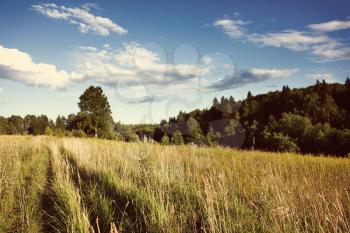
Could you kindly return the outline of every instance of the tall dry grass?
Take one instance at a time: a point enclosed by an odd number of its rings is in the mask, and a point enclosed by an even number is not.
[[[350,232],[350,160],[252,151],[251,152],[220,148],[201,148],[193,146],[163,146],[145,143],[128,143],[91,139],[83,139],[39,137],[0,137],[0,232],[39,232]]]
[[[102,183],[103,179],[111,180],[117,184],[114,188],[127,195],[127,199],[133,204],[137,214],[142,216],[148,230],[155,224],[164,232],[186,232],[190,231],[215,232],[350,232],[350,206],[350,160],[295,155],[291,154],[278,154],[258,152],[246,152],[220,148],[203,148],[184,146],[163,146],[140,143],[132,144],[95,140],[71,140],[63,139],[63,147],[70,158],[75,161],[76,168],[91,174],[100,174],[99,182]],[[123,231],[122,225],[118,231]],[[155,227],[154,232],[160,232]],[[122,205],[117,207],[124,209]]]

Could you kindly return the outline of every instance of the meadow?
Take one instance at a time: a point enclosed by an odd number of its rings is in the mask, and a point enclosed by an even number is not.
[[[262,232],[350,232],[350,159],[342,158],[304,156],[295,154],[252,151],[242,151],[219,147],[209,148],[185,145],[181,146],[164,146],[145,142],[131,143],[94,139],[16,136],[0,136],[0,232],[67,232],[71,233],[94,232]]]

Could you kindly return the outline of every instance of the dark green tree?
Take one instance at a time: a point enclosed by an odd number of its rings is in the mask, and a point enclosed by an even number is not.
[[[23,134],[21,133],[25,132],[25,127],[23,118],[20,116],[13,115],[7,119],[8,123],[8,130],[9,130],[8,134]]]
[[[188,142],[191,142],[197,144],[203,144],[204,142],[204,138],[202,130],[200,126],[200,125],[197,120],[192,117],[190,117],[187,122],[188,132],[189,130],[188,139],[187,137]]]
[[[25,118],[25,124],[28,125],[28,133],[30,134],[37,135],[41,135],[45,134],[45,131],[46,129],[49,125],[49,120],[47,116],[43,115],[39,116],[27,115]]]
[[[350,92],[350,78],[348,77],[347,76],[345,83],[345,85],[348,91]]]
[[[96,138],[99,135],[104,136],[105,131],[109,131],[113,130],[111,123],[110,125],[111,117],[111,110],[107,98],[103,92],[102,87],[97,87],[91,86],[86,89],[84,93],[80,97],[80,101],[78,105],[80,109],[80,113],[87,122],[83,123],[85,129],[88,123],[88,127],[93,129],[93,133]],[[85,132],[87,133],[91,135],[91,132]]]
[[[1,116],[0,117],[0,135],[7,134],[8,134],[8,123],[6,118]]]
[[[251,92],[249,91],[248,90],[247,97],[248,100],[252,98],[253,96]]]
[[[56,119],[55,125],[56,129],[66,130],[66,118],[64,116],[60,116],[60,114]]]

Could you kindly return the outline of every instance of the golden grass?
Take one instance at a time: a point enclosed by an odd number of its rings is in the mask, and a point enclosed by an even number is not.
[[[19,177],[14,168],[28,164],[24,158],[33,153],[30,148],[41,151],[47,148],[50,160],[49,193],[51,206],[40,206],[50,214],[49,221],[45,223],[45,216],[42,224],[50,224],[56,227],[57,232],[240,232],[350,232],[350,159],[303,156],[291,154],[242,151],[222,148],[203,148],[192,146],[163,146],[145,143],[128,143],[91,139],[55,138],[39,137],[35,138],[15,137],[0,137],[0,204],[7,203],[0,206],[0,219],[12,212],[17,204],[10,194],[23,183],[10,177]],[[3,226],[7,223],[0,221],[0,232]],[[13,220],[9,226],[17,223]]]

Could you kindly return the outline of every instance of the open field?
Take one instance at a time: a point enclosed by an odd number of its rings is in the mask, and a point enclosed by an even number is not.
[[[350,232],[350,159],[330,158],[259,152],[244,152],[221,148],[201,148],[193,146],[163,146],[144,143],[128,143],[91,139],[39,137],[4,136],[0,138],[0,232]]]

